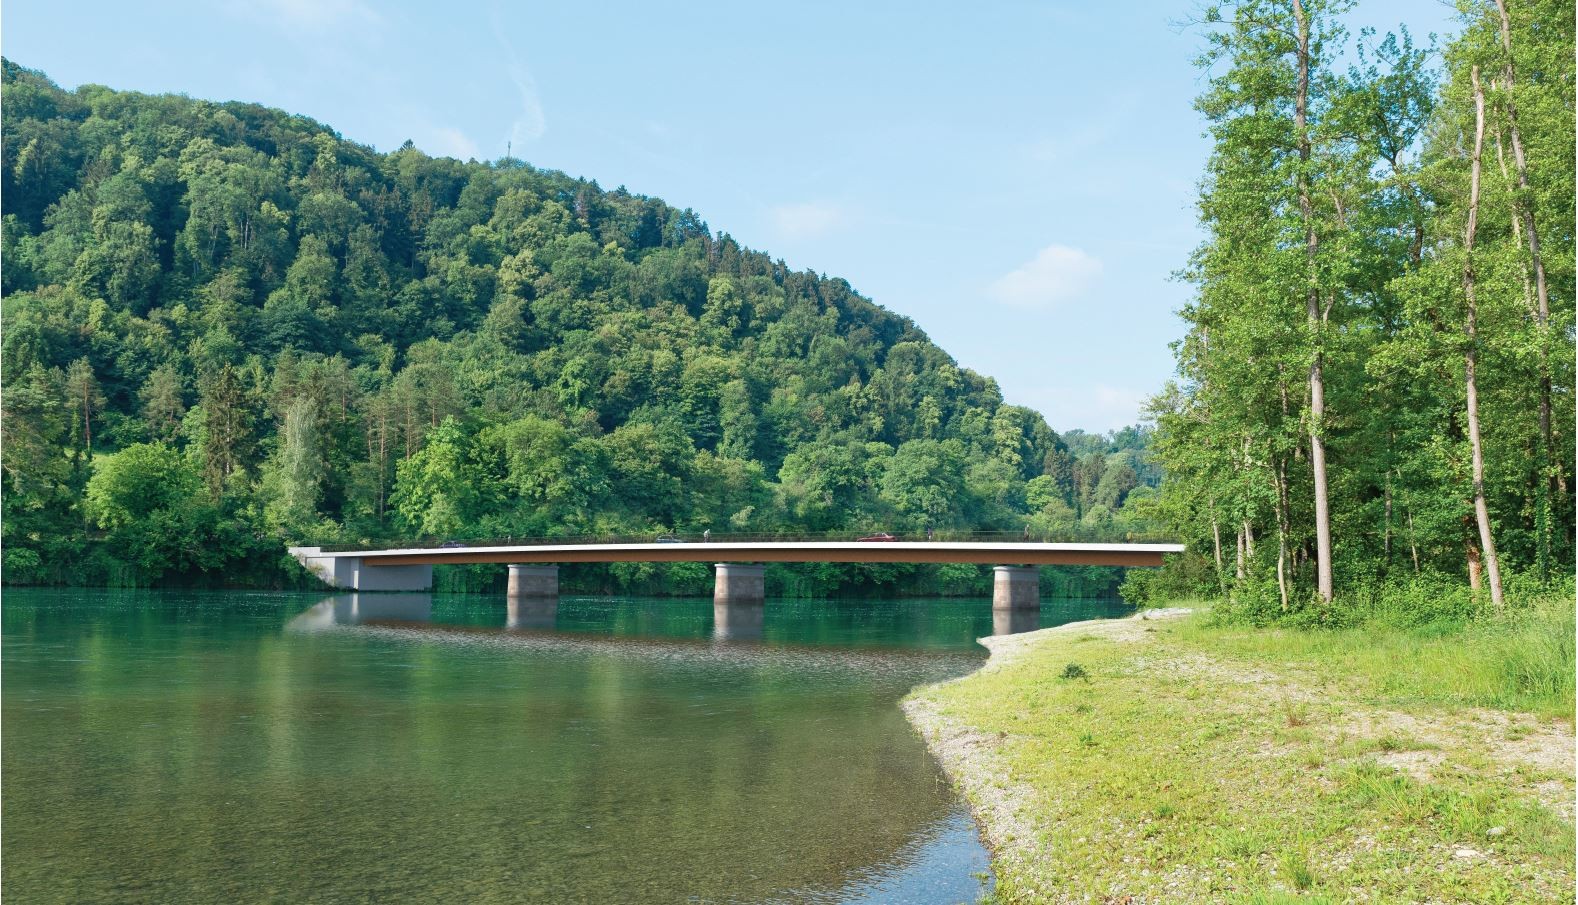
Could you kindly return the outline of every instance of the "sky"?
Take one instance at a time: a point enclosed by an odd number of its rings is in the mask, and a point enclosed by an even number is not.
[[[313,117],[351,140],[388,151],[409,139],[429,154],[488,160],[506,155],[693,209],[713,228],[799,268],[846,279],[867,298],[910,318],[963,365],[996,378],[1008,402],[1038,409],[1054,429],[1108,430],[1139,421],[1144,399],[1167,381],[1189,287],[1172,279],[1201,237],[1191,203],[1209,149],[1191,101],[1204,84],[1193,63],[1202,34],[1175,24],[1194,9],[1194,0],[1091,2],[739,2],[383,3],[372,0],[7,0],[0,15],[0,53],[71,88],[90,82],[121,89],[263,103]],[[1448,34],[1453,10],[1439,0],[1372,0],[1355,12],[1352,23]]]

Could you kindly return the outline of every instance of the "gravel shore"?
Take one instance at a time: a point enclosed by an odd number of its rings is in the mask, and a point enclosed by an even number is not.
[[[997,750],[997,737],[977,733],[943,713],[924,692],[950,683],[929,686],[904,700],[901,705],[909,721],[920,733],[954,785],[970,805],[996,868],[1035,859],[1044,843],[1030,808],[1035,796],[1029,787],[1009,780],[1010,771]],[[1144,611],[1126,619],[1105,619],[1077,622],[1031,632],[978,639],[991,653],[980,673],[999,670],[1045,639],[1060,635],[1095,636],[1115,641],[1138,642],[1146,640],[1146,627],[1153,621],[1179,618],[1191,612],[1187,607]],[[1057,894],[1051,890],[1044,890],[1050,900]]]

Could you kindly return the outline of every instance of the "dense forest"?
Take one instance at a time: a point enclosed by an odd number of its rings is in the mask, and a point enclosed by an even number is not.
[[[1164,572],[1133,581],[1133,594],[1226,594],[1251,618],[1322,612],[1390,585],[1469,586],[1489,609],[1500,610],[1515,586],[1571,575],[1574,567],[1574,9],[1570,0],[1463,0],[1460,33],[1439,49],[1408,35],[1345,30],[1353,5],[1337,0],[1246,0],[1206,8],[1194,24],[1206,40],[1199,102],[1213,145],[1198,204],[1206,237],[1182,274],[1197,290],[1177,352],[1179,378],[1154,399],[1155,453],[1168,479],[1150,505],[1192,548]]]
[[[845,281],[798,271],[712,231],[691,211],[508,159],[485,164],[430,157],[411,145],[380,154],[305,118],[255,105],[121,92],[90,84],[69,92],[7,60],[3,72],[4,580],[15,583],[286,585],[303,579],[282,551],[287,543],[529,536],[864,532],[1028,531],[1039,537],[1125,537],[1146,530],[1133,511],[1159,481],[1143,429],[1060,439],[1035,411],[1006,404],[993,380],[960,367],[909,320],[863,299]],[[775,570],[780,592],[823,593],[884,587],[916,591],[980,591],[990,575],[977,567],[833,566]],[[566,586],[615,590],[698,590],[711,586],[704,567],[619,565],[576,569]],[[1114,570],[1062,573],[1062,590],[1111,588]],[[454,571],[446,587],[486,588],[500,570]]]

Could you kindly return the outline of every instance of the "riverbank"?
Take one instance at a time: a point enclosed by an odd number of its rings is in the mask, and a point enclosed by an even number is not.
[[[993,854],[998,902],[1572,901],[1574,896],[1574,738],[1571,688],[1497,678],[1543,642],[1464,631],[1454,637],[1402,632],[1366,634],[1210,627],[1198,613],[1149,611],[1129,619],[1076,623],[1022,635],[983,639],[993,653],[986,667],[967,677],[916,691],[903,706],[974,811]],[[1551,613],[1554,661],[1572,662],[1570,600],[1565,613]]]

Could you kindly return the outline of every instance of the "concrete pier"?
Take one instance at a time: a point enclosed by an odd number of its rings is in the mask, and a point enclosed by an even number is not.
[[[754,604],[760,606],[765,600],[764,564],[715,563],[714,605]]]
[[[507,600],[507,611],[506,628],[512,630],[551,630],[555,628],[559,597],[523,596],[509,596]]]
[[[993,610],[1011,610],[1040,609],[1039,568],[1034,566],[1000,566],[994,566]]]
[[[557,565],[541,565],[509,564],[508,569],[507,597],[512,598],[557,598],[559,594],[558,569]]]

